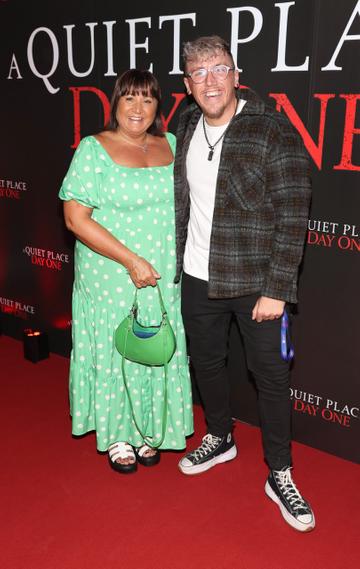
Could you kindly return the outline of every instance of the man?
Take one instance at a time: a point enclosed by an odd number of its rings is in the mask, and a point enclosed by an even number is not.
[[[313,511],[296,488],[291,475],[289,373],[289,363],[282,358],[280,352],[281,319],[286,302],[295,303],[299,262],[302,256],[310,196],[308,159],[301,140],[285,116],[268,106],[250,89],[239,89],[239,78],[228,44],[217,35],[185,43],[184,49],[185,83],[187,93],[196,100],[180,117],[175,165],[175,196],[177,251],[177,280],[182,274],[182,311],[189,342],[189,353],[204,407],[208,430],[199,447],[183,457],[178,466],[184,474],[197,474],[236,457],[237,451],[233,438],[228,384],[225,367],[230,318],[235,315],[244,343],[248,366],[254,376],[257,388],[265,459],[270,469],[265,488],[266,494],[278,505],[285,520],[298,531],[309,531],[315,527]]]

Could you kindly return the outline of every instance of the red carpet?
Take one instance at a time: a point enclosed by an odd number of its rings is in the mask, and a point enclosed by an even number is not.
[[[295,480],[316,511],[317,527],[311,534],[299,534],[284,523],[276,506],[265,496],[263,488],[267,472],[262,460],[259,430],[237,422],[235,432],[239,453],[236,460],[199,476],[186,477],[177,470],[178,453],[163,453],[160,465],[151,469],[140,467],[136,475],[122,476],[108,468],[106,456],[96,452],[93,434],[77,439],[71,438],[67,399],[67,380],[68,360],[55,355],[35,365],[23,359],[21,343],[6,337],[0,337],[2,404],[1,419],[2,447],[1,490],[2,530],[1,569],[108,569],[118,568],[153,569],[327,569],[359,567],[360,492],[360,466],[294,443]],[[196,434],[188,441],[191,446],[198,443],[204,430],[203,416],[196,408]]]

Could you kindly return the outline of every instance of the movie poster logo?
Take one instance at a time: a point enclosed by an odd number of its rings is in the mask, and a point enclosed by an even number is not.
[[[17,200],[20,200],[23,193],[27,191],[27,186],[26,182],[18,180],[0,179],[0,198],[5,198]]]
[[[4,297],[0,297],[0,311],[5,314],[9,314],[13,316],[21,318],[25,320],[30,317],[35,315],[35,307],[29,304],[27,304],[18,300],[10,299]]]
[[[28,245],[24,247],[22,252],[28,256],[32,264],[42,268],[59,271],[63,269],[64,264],[69,264],[69,254],[62,252],[58,252],[51,250],[35,247]]]
[[[343,223],[325,220],[309,220],[308,223],[307,246],[311,246],[331,249],[338,249],[344,252],[346,251],[356,253],[360,252],[360,226],[349,223]]]
[[[296,388],[290,388],[290,393],[293,409],[295,412],[304,414],[314,418],[316,417],[329,423],[334,423],[341,427],[351,427],[351,423],[360,418],[360,410],[359,406],[348,402],[340,402],[335,399],[306,392]]]

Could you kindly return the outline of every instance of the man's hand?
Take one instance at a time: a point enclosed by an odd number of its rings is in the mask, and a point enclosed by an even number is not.
[[[285,301],[273,299],[268,297],[262,296],[257,301],[253,309],[252,314],[252,320],[256,320],[257,322],[261,322],[265,320],[273,320],[281,317],[284,311]]]

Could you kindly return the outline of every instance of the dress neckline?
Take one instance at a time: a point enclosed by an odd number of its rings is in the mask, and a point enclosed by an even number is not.
[[[167,168],[173,165],[174,163],[174,154],[173,156],[173,160],[169,163],[164,165],[152,166],[126,166],[118,163],[114,161],[110,155],[102,144],[94,135],[90,135],[90,139],[91,138],[95,141],[97,145],[99,145],[104,153],[108,158],[113,165],[120,168],[132,170],[146,170],[162,168]],[[166,138],[168,143],[170,147],[170,149],[173,155],[173,152],[167,137]],[[165,135],[166,137],[166,132]]]

